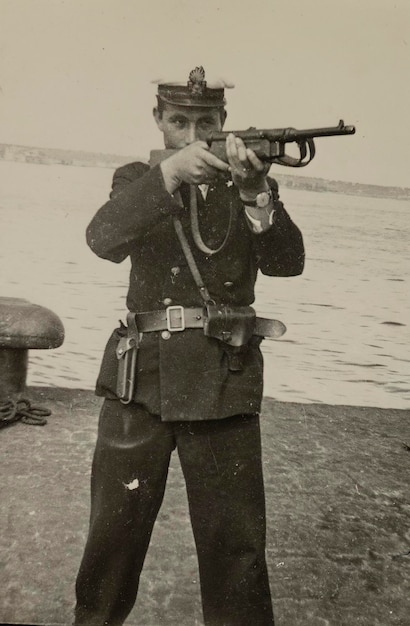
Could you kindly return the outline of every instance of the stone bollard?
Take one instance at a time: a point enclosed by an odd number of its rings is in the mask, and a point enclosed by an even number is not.
[[[5,297],[0,297],[0,400],[15,399],[25,390],[28,364],[28,349],[49,349],[59,347],[64,342],[64,327],[59,317],[50,310],[41,306],[33,304],[24,299]]]

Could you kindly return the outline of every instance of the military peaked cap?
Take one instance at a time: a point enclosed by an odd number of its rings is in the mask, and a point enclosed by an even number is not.
[[[205,80],[205,70],[201,65],[190,71],[187,82],[179,81],[174,81],[159,79],[153,81],[153,83],[158,84],[158,98],[166,103],[182,106],[215,107],[225,106],[226,102],[224,95],[224,88],[233,88],[234,84],[224,79],[220,78],[210,81]]]

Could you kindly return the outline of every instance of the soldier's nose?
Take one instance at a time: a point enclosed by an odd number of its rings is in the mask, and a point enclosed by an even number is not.
[[[186,140],[188,145],[191,144],[197,140],[197,136],[196,129],[195,125],[191,124],[187,130],[187,135]]]

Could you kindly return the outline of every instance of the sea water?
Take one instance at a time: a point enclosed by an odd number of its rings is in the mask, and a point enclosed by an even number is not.
[[[303,232],[307,254],[305,271],[302,276],[285,278],[259,277],[255,307],[260,315],[281,319],[287,326],[287,333],[278,341],[265,340],[262,345],[265,361],[265,395],[284,401],[403,408],[410,408],[410,367],[409,344],[410,203],[405,201],[283,189],[280,194],[288,211]],[[109,169],[16,163],[0,161],[0,220],[1,296],[23,298],[51,309],[61,318],[66,330],[64,345],[56,350],[30,350],[28,384],[93,389],[106,339],[120,318],[124,320],[129,267],[128,260],[119,265],[97,258],[86,246],[84,232],[94,213],[108,198],[113,170]]]

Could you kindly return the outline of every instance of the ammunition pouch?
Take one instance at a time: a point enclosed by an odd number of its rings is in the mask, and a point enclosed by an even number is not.
[[[204,321],[204,334],[209,337],[213,337],[234,347],[239,347],[248,343],[254,333],[256,321],[256,314],[254,309],[249,306],[239,306],[231,307],[222,305],[210,304],[206,304],[206,315]]]

